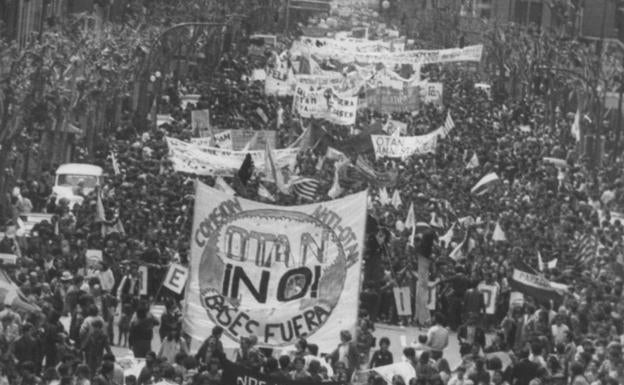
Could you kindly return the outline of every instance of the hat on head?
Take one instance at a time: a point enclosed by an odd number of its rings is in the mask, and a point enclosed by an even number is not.
[[[64,271],[60,279],[62,280],[60,281],[69,281],[73,279],[73,275],[68,271]]]

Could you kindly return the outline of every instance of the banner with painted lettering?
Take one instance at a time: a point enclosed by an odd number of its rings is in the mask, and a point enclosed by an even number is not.
[[[371,138],[375,153],[377,159],[385,157],[394,158],[405,158],[414,155],[419,155],[436,152],[437,135],[428,134],[428,135],[405,137],[388,136],[378,135],[371,135]]]
[[[358,100],[357,96],[348,96],[344,94],[339,94],[331,88],[323,90],[311,91],[307,91],[298,85],[293,100],[293,111],[296,111],[302,118],[317,118],[324,119],[332,123],[340,125],[351,125],[355,124]]]
[[[390,87],[379,87],[366,89],[364,98],[365,100],[362,106],[385,114],[397,112],[411,112],[419,109],[422,103],[421,88],[418,84],[414,86],[409,86],[403,89],[398,89]]]
[[[312,385],[316,385],[320,382],[309,380],[309,381],[278,378],[258,373],[243,366],[234,363],[230,361],[225,361],[223,364],[222,378],[220,383],[230,385]],[[324,385],[346,385],[346,382],[323,382]],[[320,361],[323,358],[319,358]]]
[[[357,52],[364,53],[401,51],[404,45],[393,41],[369,40],[357,38],[349,38],[339,39],[325,38],[305,37],[305,36],[293,42],[290,49],[291,54],[296,55],[307,53],[318,55],[324,57],[330,53],[347,54]]]
[[[276,148],[276,131],[272,130],[242,130],[244,129],[226,130],[213,130],[215,138],[219,135],[226,133],[229,134],[230,147],[228,148],[235,151],[239,151],[245,148],[248,143],[252,141],[251,145],[247,150],[264,150],[268,141],[272,148]],[[191,143],[202,146],[214,147],[214,144],[218,144],[218,141],[212,141],[211,138],[191,138]],[[220,145],[219,148],[227,148]]]
[[[400,316],[411,316],[412,312],[411,305],[411,295],[409,287],[397,287],[393,289],[395,301],[395,305],[397,310],[397,314]]]
[[[390,67],[397,65],[407,64],[412,65],[420,65],[436,63],[443,63],[467,61],[470,62],[480,62],[483,51],[483,45],[475,45],[462,48],[456,48],[437,50],[413,50],[398,52],[360,52],[353,50],[348,51],[330,48],[312,48],[312,53],[316,56],[322,59],[334,59],[344,63],[357,63],[363,65],[367,65],[380,63]]]
[[[169,152],[169,158],[175,171],[199,175],[226,176],[231,176],[236,174],[247,154],[250,154],[255,166],[255,170],[265,170],[265,150],[245,151],[247,152],[239,151],[227,150],[206,146],[200,146],[196,144],[190,143],[167,137],[167,141]],[[296,163],[296,158],[300,148],[289,148],[285,149],[273,150],[274,158],[278,168],[282,168],[287,167],[293,170]]]
[[[232,130],[225,130],[218,133],[213,134],[212,139],[212,146],[217,147],[221,149],[233,150]],[[192,143],[196,143],[197,141],[191,140]]]
[[[336,347],[336,330],[353,330],[357,321],[360,278],[367,199],[367,193],[363,192],[332,201],[309,205],[287,207],[271,205],[232,196],[197,182],[190,262],[190,276],[186,290],[186,305],[183,328],[196,340],[202,341],[209,336],[213,326],[219,325],[224,328],[223,344],[226,348],[238,346],[241,336],[256,335],[261,346],[290,348],[300,337],[305,336],[308,341],[319,345],[320,351],[330,351]]]
[[[292,90],[294,81],[294,74],[291,67],[290,69],[286,60],[281,60],[277,55],[272,67],[273,68],[267,68],[266,72],[265,87],[265,94],[270,95],[284,96],[292,94]]]

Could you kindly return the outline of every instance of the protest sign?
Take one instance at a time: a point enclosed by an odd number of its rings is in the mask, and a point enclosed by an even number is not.
[[[411,303],[411,295],[409,287],[397,287],[393,289],[396,309],[399,316],[409,316],[412,314]]]
[[[376,135],[371,135],[371,137],[376,157],[377,158],[387,157],[392,158],[405,158],[414,155],[420,155],[435,152],[437,143],[437,136],[428,134],[430,135],[403,137]]]
[[[369,88],[365,91],[366,107],[382,113],[407,112],[411,112],[419,109],[422,101],[421,94],[421,90],[420,86],[409,86],[401,90],[391,87],[383,87]]]
[[[382,128],[388,135],[394,136],[398,136],[405,135],[407,132],[407,123],[389,119],[387,122]]]
[[[421,86],[423,99],[425,103],[432,103],[438,105],[442,105],[443,91],[443,83],[433,83],[427,82],[429,83],[425,83]]]
[[[247,154],[250,154],[255,166],[255,170],[265,170],[265,150],[243,151],[237,151],[221,149],[213,147],[191,143],[181,141],[177,139],[166,137],[169,150],[169,158],[175,171],[199,175],[226,176],[232,176],[236,174],[244,160]],[[278,168],[290,167],[291,171],[294,167],[299,148],[290,148],[286,149],[273,150],[275,160]]]
[[[168,272],[162,285],[177,294],[181,294],[186,284],[188,277],[189,272],[187,268],[181,265],[177,264],[172,264],[169,268]]]
[[[267,77],[267,74],[265,70],[263,69],[253,69],[251,79],[253,81],[265,81]]]
[[[249,37],[250,42],[248,52],[252,55],[263,56],[267,50],[271,50],[275,48],[277,44],[277,39],[276,35],[262,34],[254,34]]]
[[[437,296],[437,288],[436,284],[430,281],[429,284],[428,288],[427,305],[427,309],[431,311],[435,311],[437,306],[436,302]]]
[[[195,340],[202,341],[209,336],[213,326],[219,325],[224,328],[223,344],[226,348],[238,346],[240,337],[254,333],[258,338],[260,347],[290,347],[303,335],[310,342],[319,345],[319,351],[329,351],[335,347],[336,330],[352,329],[357,323],[359,291],[366,211],[366,191],[332,201],[301,206],[275,206],[228,195],[198,182],[196,186],[190,265],[190,276],[186,292],[186,310],[184,318],[184,330]]]
[[[210,112],[207,108],[202,110],[195,110],[191,111],[191,125],[192,131],[194,136],[209,136],[210,128]]]
[[[181,106],[182,110],[186,109],[188,104],[191,104],[196,105],[198,102],[201,96],[200,94],[186,94],[181,96],[180,100],[181,102]]]
[[[495,285],[490,285],[483,283],[478,285],[477,289],[482,293],[486,310],[486,314],[495,314],[496,308],[497,299],[499,288]]]
[[[324,119],[332,123],[339,125],[351,125],[355,124],[357,109],[357,97],[340,94],[330,88],[323,90],[307,91],[298,85],[293,100],[293,110],[297,112],[302,117]]]
[[[269,95],[284,96],[292,94],[292,89],[294,85],[294,77],[293,70],[290,68],[285,60],[281,60],[277,57],[273,67],[266,70],[265,89],[265,94]]]
[[[225,130],[218,133],[213,134],[212,139],[212,146],[222,149],[233,150],[233,145],[232,134],[231,130]]]
[[[139,283],[139,294],[142,295],[147,295],[148,293],[148,267],[144,265],[138,267]]]

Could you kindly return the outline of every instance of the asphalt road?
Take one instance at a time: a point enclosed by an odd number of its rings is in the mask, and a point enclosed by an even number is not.
[[[411,345],[417,338],[421,334],[426,334],[427,330],[413,327],[404,327],[381,324],[376,324],[376,329],[374,335],[377,341],[382,337],[388,337],[391,341],[390,350],[393,354],[395,362],[402,359],[402,352],[404,348]],[[449,345],[444,352],[444,356],[449,362],[451,368],[456,367],[461,360],[459,353],[459,347],[456,333],[451,333],[449,341]],[[131,355],[131,351],[125,347],[113,346],[112,349],[116,357],[124,357]],[[157,328],[155,328],[152,344],[152,350],[158,351],[160,344],[160,340],[158,336]],[[161,306],[154,306],[151,313],[159,320],[164,308]],[[69,319],[63,317],[62,321],[68,330],[69,325]],[[193,351],[198,348],[192,345],[191,350]],[[115,326],[115,334],[118,328]],[[115,343],[118,337],[115,335]]]

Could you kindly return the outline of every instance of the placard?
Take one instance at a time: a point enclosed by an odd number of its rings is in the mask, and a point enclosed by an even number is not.
[[[411,301],[411,295],[409,287],[397,287],[393,289],[395,301],[395,305],[397,310],[397,314],[400,316],[412,316]]]
[[[371,135],[371,138],[375,152],[376,158],[381,158],[385,157],[392,158],[405,158],[414,155],[421,155],[435,152],[437,144],[437,136],[433,135],[428,135],[405,137],[375,135]]]
[[[202,110],[195,110],[191,111],[191,126],[193,135],[198,136],[205,136],[209,133],[211,129],[210,122],[210,112],[207,108]]]
[[[172,264],[169,268],[168,272],[162,285],[177,294],[181,294],[186,284],[188,277],[189,272],[187,268],[181,265],[177,264]]]
[[[87,270],[92,270],[97,268],[99,264],[103,262],[103,255],[102,250],[96,249],[87,249],[86,252],[85,256],[86,260],[86,266]]]
[[[139,293],[141,295],[147,295],[148,293],[148,267],[144,265],[138,266]]]
[[[366,191],[329,202],[299,206],[276,206],[231,196],[198,182],[196,187],[190,260],[190,275],[186,291],[186,308],[184,318],[184,330],[195,340],[202,341],[209,336],[213,327],[218,324],[224,328],[223,343],[226,348],[239,346],[241,337],[252,333],[258,337],[259,345],[267,347],[291,347],[301,336],[318,345],[320,351],[330,351],[335,348],[336,330],[354,330],[357,321],[361,268],[366,216]]]

